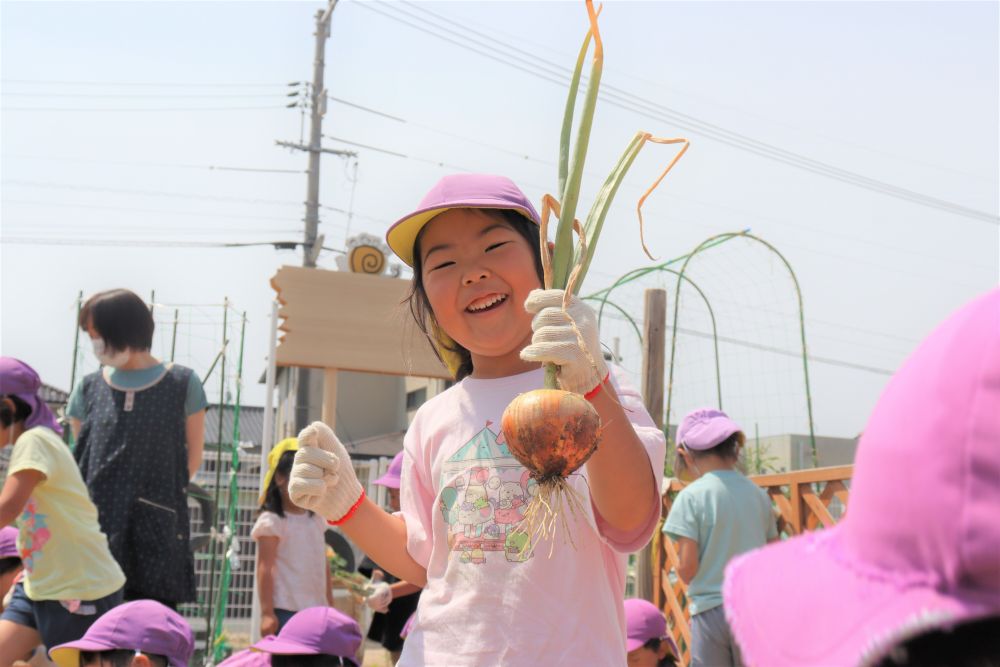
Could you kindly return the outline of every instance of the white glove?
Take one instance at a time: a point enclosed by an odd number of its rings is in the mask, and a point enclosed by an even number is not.
[[[387,613],[391,602],[393,598],[392,590],[389,584],[384,582],[377,582],[373,584],[373,591],[365,600],[366,604],[374,611],[381,613]]]
[[[561,388],[567,391],[586,394],[601,384],[608,374],[600,344],[596,316],[593,310],[576,296],[572,297],[566,310],[563,310],[564,290],[558,289],[543,290],[537,289],[530,292],[524,304],[525,309],[534,316],[532,323],[533,335],[531,344],[523,349],[520,354],[521,359],[528,362],[549,362],[559,366],[557,377]]]
[[[316,512],[328,520],[335,522],[342,520],[360,501],[363,491],[354,471],[349,455],[332,430],[324,423],[317,421],[301,431],[298,437],[299,445],[291,471],[288,487],[290,498],[297,506]]]

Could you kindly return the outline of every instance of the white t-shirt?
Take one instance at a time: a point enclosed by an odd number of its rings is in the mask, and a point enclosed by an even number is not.
[[[274,513],[265,511],[258,518],[250,534],[255,541],[263,537],[278,537],[278,545],[274,578],[273,608],[291,611],[299,611],[310,607],[327,605],[326,586],[326,546],[324,538],[327,522],[317,514],[294,514],[286,512],[283,518]]]
[[[625,623],[623,603],[627,554],[645,545],[656,527],[660,512],[659,498],[647,508],[648,518],[641,529],[624,535],[607,525],[590,504],[586,465],[569,478],[584,500],[585,515],[566,514],[576,548],[558,537],[550,558],[550,542],[539,546],[530,557],[522,561],[515,528],[537,486],[504,443],[498,424],[504,409],[516,395],[543,386],[541,369],[509,377],[485,380],[467,378],[421,406],[405,436],[401,494],[402,515],[406,523],[409,554],[427,569],[427,581],[398,667],[489,667],[499,665],[597,665],[612,667],[626,664]],[[665,453],[665,438],[648,415],[637,392],[626,384],[619,369],[612,369],[612,381],[628,417],[647,451],[659,490]],[[612,441],[598,447],[614,447]]]

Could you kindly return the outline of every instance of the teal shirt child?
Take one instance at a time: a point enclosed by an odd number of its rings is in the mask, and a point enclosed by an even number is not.
[[[697,573],[689,583],[687,595],[692,616],[722,605],[722,585],[725,566],[734,556],[763,546],[777,536],[776,522],[766,493],[737,470],[715,470],[706,473],[682,490],[675,499],[662,531],[673,539],[688,538],[697,543],[699,559]]]

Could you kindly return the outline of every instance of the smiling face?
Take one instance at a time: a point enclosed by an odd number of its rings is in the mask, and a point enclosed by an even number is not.
[[[528,292],[541,286],[532,249],[527,239],[501,218],[477,209],[453,209],[437,216],[423,230],[419,239],[423,288],[438,324],[453,340],[471,352],[476,375],[482,377],[503,375],[528,370],[518,355],[531,337],[531,317],[523,308]]]

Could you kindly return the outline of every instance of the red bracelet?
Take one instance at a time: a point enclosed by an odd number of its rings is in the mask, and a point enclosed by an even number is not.
[[[609,381],[610,372],[608,372],[602,381],[595,387],[584,395],[584,398],[589,401],[595,397],[599,392],[605,383]]]
[[[331,526],[339,526],[351,518],[357,512],[366,496],[364,489],[362,489],[362,492],[359,498],[356,502],[348,511],[344,516],[337,520],[328,520],[327,523]]]

